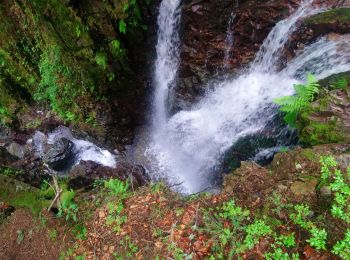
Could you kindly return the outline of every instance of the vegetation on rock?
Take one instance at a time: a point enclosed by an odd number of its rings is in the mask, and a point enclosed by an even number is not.
[[[350,23],[350,8],[336,8],[315,15],[311,17],[306,19],[305,23],[310,25],[311,24],[333,23]]]
[[[65,120],[82,122],[94,120],[95,113],[93,103],[106,98],[109,93],[125,87],[125,83],[131,75],[130,63],[128,63],[126,35],[134,30],[143,30],[140,6],[147,2],[131,0],[116,1],[112,2],[104,1],[99,5],[92,1],[84,3],[80,1],[59,1],[55,0],[45,1],[38,0],[30,1],[18,1],[8,0],[0,4],[0,11],[2,18],[0,25],[0,114],[2,123],[10,123],[20,111],[25,109],[28,105],[32,106],[34,101],[41,101],[50,105],[52,110]]]

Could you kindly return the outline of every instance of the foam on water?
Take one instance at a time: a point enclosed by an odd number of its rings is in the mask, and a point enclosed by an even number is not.
[[[115,167],[117,162],[115,157],[108,151],[100,148],[94,144],[90,142],[83,140],[74,138],[68,127],[60,126],[52,132],[46,137],[46,135],[38,131],[37,131],[33,137],[33,143],[37,150],[38,154],[42,156],[44,152],[44,148],[45,143],[49,144],[53,144],[61,138],[65,138],[73,142],[75,146],[75,151],[76,157],[75,164],[79,164],[80,161],[93,161],[102,165],[111,167]]]

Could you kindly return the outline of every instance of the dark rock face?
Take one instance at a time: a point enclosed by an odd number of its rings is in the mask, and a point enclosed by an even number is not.
[[[74,144],[69,140],[65,138],[61,138],[53,144],[51,148],[47,151],[43,157],[43,161],[49,165],[50,167],[56,171],[61,171],[65,169],[73,164],[75,159],[74,152]]]
[[[32,155],[16,161],[10,164],[4,165],[8,170],[9,168],[12,174],[10,177],[23,182],[37,188],[40,188],[44,180],[51,180],[51,177],[48,172],[41,159],[36,157]]]
[[[178,76],[178,86],[175,90],[174,110],[181,109],[194,102],[206,91],[206,84],[210,78],[223,72],[225,51],[229,48],[230,55],[225,71],[229,71],[233,75],[246,66],[253,60],[262,43],[274,25],[283,18],[287,17],[292,9],[297,6],[299,1],[293,0],[276,0],[270,1],[242,0],[238,1],[226,0],[207,0],[201,1],[185,0],[183,5],[181,61]],[[232,24],[233,38],[233,46],[227,46],[226,35],[229,19],[232,14],[235,17]]]
[[[4,147],[0,147],[0,165],[7,165],[12,163],[18,160],[19,159],[15,156],[10,154]]]
[[[115,178],[123,180],[131,179],[133,188],[136,188],[140,186],[144,185],[149,182],[149,178],[146,173],[143,167],[138,165],[132,165],[126,162],[119,162],[115,168],[100,165],[94,162],[90,161],[82,161],[81,163],[73,168],[70,173],[69,187],[73,189],[79,189],[81,188],[88,189],[92,188],[95,180],[104,179]]]
[[[15,210],[15,208],[5,203],[0,201],[0,223],[1,225],[3,221],[12,214]]]
[[[178,74],[178,85],[174,91],[173,111],[186,108],[200,99],[207,89],[206,83],[214,77],[228,72],[233,76],[248,65],[254,58],[265,38],[277,22],[287,17],[299,4],[300,0],[274,0],[268,1],[246,0],[235,1],[225,0],[205,0],[201,1],[185,0],[183,4],[181,61]],[[281,67],[295,56],[296,52],[319,37],[332,32],[339,33],[349,33],[349,12],[347,8],[341,8],[311,17],[299,25],[299,29],[293,34],[285,49],[284,61],[281,61]],[[314,2],[315,7],[336,8],[350,6],[349,1],[335,0],[319,0]],[[233,46],[227,46],[226,35],[228,29],[233,32]],[[228,20],[233,15],[232,28],[228,28]],[[224,57],[228,50],[229,56],[226,66]]]

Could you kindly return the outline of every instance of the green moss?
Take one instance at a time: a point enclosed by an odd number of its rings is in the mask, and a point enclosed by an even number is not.
[[[46,200],[43,196],[42,191],[41,191],[21,182],[17,181],[6,176],[0,175],[0,200],[16,208],[25,208],[30,210],[34,214],[39,214],[43,208],[49,207],[50,200]]]
[[[319,155],[315,153],[312,149],[310,149],[306,148],[308,149],[303,149],[300,153],[301,156],[306,159],[314,162],[318,162],[319,160]]]
[[[125,49],[127,41],[128,33],[141,27],[141,18],[139,5],[144,1],[125,0],[121,1],[103,1],[98,4],[94,1],[79,1],[78,6],[73,8],[68,0],[35,0],[31,1],[17,0],[9,0],[6,4],[0,6],[1,19],[0,24],[0,115],[8,121],[23,107],[27,104],[32,106],[34,98],[39,105],[45,106],[49,105],[61,118],[68,121],[91,122],[91,114],[94,108],[92,104],[119,88],[130,87],[126,82],[130,82],[131,72]],[[119,21],[124,21],[127,29],[126,36],[121,37],[116,27]]]
[[[335,118],[334,118],[328,122],[319,122],[310,120],[308,126],[302,129],[301,133],[300,134],[300,140],[305,143],[312,145],[322,144],[335,143],[340,143],[345,141],[345,138],[343,134],[339,131],[339,127]]]
[[[308,25],[312,24],[327,23],[349,23],[350,21],[350,8],[336,8],[338,9],[334,9],[318,14],[317,14],[307,19],[306,19],[305,23]]]
[[[22,171],[18,170],[8,167],[0,167],[0,174],[8,177],[15,177],[22,174]]]
[[[346,72],[344,72],[336,74],[334,74],[324,79],[320,80],[320,86],[329,90],[338,89],[346,89],[349,87],[350,81],[350,71]]]

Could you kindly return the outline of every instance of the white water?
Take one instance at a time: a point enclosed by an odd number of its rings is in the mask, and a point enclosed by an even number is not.
[[[153,131],[157,135],[161,133],[165,126],[167,118],[167,103],[170,86],[174,81],[177,71],[179,60],[179,52],[180,42],[178,28],[181,19],[180,0],[163,0],[159,9],[158,24],[158,40],[156,48],[157,52],[157,56],[155,68],[154,82],[156,86],[153,103],[154,104],[153,111]]]
[[[266,124],[276,113],[277,108],[271,103],[274,98],[294,94],[293,85],[303,78],[307,70],[313,73],[319,78],[325,77],[335,72],[350,70],[350,60],[348,54],[350,50],[350,42],[345,36],[335,40],[323,38],[307,48],[292,61],[287,66],[283,71],[278,72],[276,68],[281,55],[281,51],[289,36],[295,30],[297,22],[304,17],[319,11],[311,8],[311,1],[304,1],[298,10],[288,18],[278,23],[266,39],[249,70],[237,78],[216,83],[208,89],[215,89],[206,95],[199,103],[194,105],[189,111],[181,111],[168,119],[166,115],[167,101],[170,87],[175,78],[178,61],[177,49],[179,44],[176,32],[176,26],[180,18],[176,8],[178,1],[164,0],[160,10],[158,52],[155,83],[156,91],[154,103],[154,118],[152,136],[152,142],[147,151],[147,156],[153,160],[150,171],[165,175],[172,182],[182,183],[182,191],[186,193],[194,193],[202,190],[209,186],[208,177],[223,153],[235,143],[240,137],[263,130]]]
[[[236,17],[234,13],[232,12],[229,19],[227,29],[225,42],[227,47],[225,51],[224,60],[224,70],[227,70],[229,67],[230,52],[232,48],[234,41],[234,34],[233,36],[234,31],[233,24],[235,17]]]
[[[73,142],[75,146],[75,164],[79,164],[80,161],[93,161],[102,165],[110,167],[116,167],[116,159],[109,151],[102,149],[98,147],[92,143],[84,140],[74,138],[68,127],[60,126],[52,132],[47,136],[38,130],[33,137],[33,143],[39,156],[43,156],[44,152],[44,144],[53,144],[60,139],[65,138]]]

